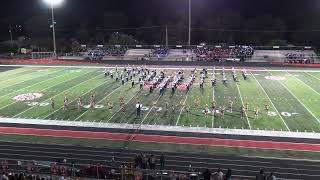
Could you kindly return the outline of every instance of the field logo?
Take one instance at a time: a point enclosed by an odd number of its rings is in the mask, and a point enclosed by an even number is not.
[[[41,93],[28,93],[24,94],[21,94],[14,97],[13,98],[14,101],[22,102],[23,101],[31,101],[39,98],[43,96],[45,94]]]
[[[281,81],[286,80],[286,77],[280,76],[265,76],[265,79],[270,80],[277,81]]]

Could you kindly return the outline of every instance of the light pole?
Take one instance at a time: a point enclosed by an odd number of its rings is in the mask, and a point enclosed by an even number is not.
[[[190,47],[191,43],[191,0],[189,0],[188,4],[189,2],[189,25],[188,40],[188,44]]]
[[[54,16],[54,9],[55,5],[58,5],[62,3],[64,1],[62,0],[45,0],[43,1],[51,6],[51,17],[52,23],[50,27],[52,28],[53,42],[53,50],[54,56],[56,59],[57,55],[56,42],[55,27],[56,24]]]

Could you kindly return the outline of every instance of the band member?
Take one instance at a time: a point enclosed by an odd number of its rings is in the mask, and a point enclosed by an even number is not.
[[[249,111],[249,103],[247,102],[243,105],[245,105],[246,111]]]
[[[54,109],[55,109],[55,101],[52,97],[50,100],[51,100],[51,108]]]
[[[244,117],[246,109],[244,105],[243,104],[240,108],[241,118],[242,120]]]
[[[205,106],[204,112],[205,116],[205,118],[208,118],[209,111],[209,107],[207,103]]]
[[[134,81],[135,80],[131,79],[131,84],[133,88],[135,83]]]
[[[190,107],[188,103],[185,107],[186,116],[189,117],[190,111]]]
[[[141,112],[142,104],[139,102],[137,102],[136,107],[137,118],[140,118],[141,116]]]
[[[255,119],[258,119],[259,115],[259,111],[260,111],[259,107],[257,107],[253,110],[255,111]]]
[[[265,108],[267,115],[269,112],[269,107],[270,107],[268,103],[266,101]]]
[[[213,112],[214,114],[216,107],[216,102],[214,98],[213,98],[211,102],[212,113]]]
[[[229,101],[228,101],[230,113],[232,113],[233,102],[229,96]]]
[[[143,87],[144,82],[142,80],[141,79],[140,84],[140,91]]]
[[[79,96],[77,100],[77,110],[80,112],[82,109],[82,100],[80,96]]]
[[[224,119],[225,111],[225,107],[223,106],[219,108],[221,109],[220,110],[221,118]]]

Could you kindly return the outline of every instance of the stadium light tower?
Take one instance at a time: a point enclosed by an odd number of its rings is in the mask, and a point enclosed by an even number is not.
[[[52,28],[53,42],[54,58],[58,57],[57,56],[56,43],[55,28],[55,24],[56,24],[54,17],[54,7],[62,3],[64,1],[62,0],[44,0],[45,3],[50,5],[51,7],[51,15],[52,23],[50,27]]]
[[[190,47],[191,43],[191,0],[188,1],[189,9],[189,19],[188,17],[189,21],[189,25],[188,40],[188,44]]]

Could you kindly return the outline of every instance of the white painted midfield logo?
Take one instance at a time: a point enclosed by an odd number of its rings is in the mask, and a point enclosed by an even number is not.
[[[31,101],[39,98],[43,96],[45,94],[41,93],[28,93],[24,94],[21,94],[14,97],[13,98],[14,101],[22,102],[25,101]]]
[[[286,80],[286,77],[280,76],[265,76],[265,79],[270,80],[277,81],[281,81]]]

